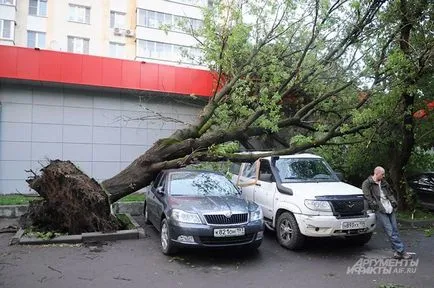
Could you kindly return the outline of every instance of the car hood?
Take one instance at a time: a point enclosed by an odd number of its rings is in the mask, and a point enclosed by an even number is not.
[[[302,183],[282,183],[283,186],[289,188],[293,190],[294,195],[299,195],[305,197],[312,197],[330,195],[361,195],[363,194],[362,190],[356,187],[343,182],[304,182]]]
[[[257,205],[251,202],[245,200],[239,197],[233,196],[193,196],[195,197],[187,196],[173,196],[169,198],[168,204],[171,209],[179,209],[187,212],[204,213],[214,213],[231,211],[233,213],[246,213],[256,209]]]

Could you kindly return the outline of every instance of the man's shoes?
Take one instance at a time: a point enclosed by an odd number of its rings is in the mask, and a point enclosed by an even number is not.
[[[395,252],[393,256],[394,259],[399,259],[397,260],[403,259],[407,260],[412,258],[412,257],[409,253],[405,252]]]

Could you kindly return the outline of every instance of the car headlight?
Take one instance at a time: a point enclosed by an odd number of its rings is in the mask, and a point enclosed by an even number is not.
[[[318,211],[332,212],[332,209],[329,202],[328,201],[316,200],[305,200],[304,203],[307,208],[311,210]]]
[[[189,223],[200,224],[202,223],[197,213],[190,213],[177,209],[173,209],[172,211],[172,215],[173,219],[179,222]]]
[[[263,217],[262,209],[259,206],[255,211],[251,211],[250,214],[250,221],[254,221],[261,220]]]

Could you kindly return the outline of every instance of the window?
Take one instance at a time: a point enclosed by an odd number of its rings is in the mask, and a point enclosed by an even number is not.
[[[138,57],[149,58],[171,61],[177,62],[188,63],[193,63],[195,59],[194,57],[201,55],[200,49],[195,48],[186,46],[182,46],[173,44],[143,40],[137,39],[137,53]]]
[[[68,52],[78,53],[85,54],[89,54],[89,39],[77,37],[68,36]]]
[[[112,11],[110,13],[110,28],[114,28],[116,27],[123,28],[125,25],[125,13],[124,13]]]
[[[27,36],[27,47],[33,48],[37,47],[38,48],[45,48],[45,36],[46,34],[42,32],[30,31],[28,31]]]
[[[239,176],[238,183],[239,186],[248,186],[253,184],[256,182],[257,162],[253,163],[244,163],[242,164],[241,173]]]
[[[86,24],[90,24],[90,7],[81,6],[75,5],[70,4],[69,19],[69,21],[73,22],[77,22]]]
[[[15,5],[15,0],[0,0],[0,4],[9,5]]]
[[[109,44],[109,53],[111,57],[120,58],[124,58],[125,52],[125,44],[121,43],[111,42]]]
[[[192,26],[195,30],[201,28],[203,24],[203,21],[198,19],[189,18],[181,16],[164,13],[149,10],[139,9],[138,14],[138,25],[144,26],[144,27],[160,29],[163,26],[168,26],[168,29],[179,32],[183,32],[183,25],[188,27]]]
[[[13,21],[11,20],[4,20],[0,19],[0,38],[13,40],[13,26],[14,28]]]
[[[29,14],[32,15],[37,16],[41,16],[46,17],[47,15],[47,0],[29,0]]]
[[[189,5],[198,6],[207,6],[208,4],[208,0],[172,0],[170,1],[177,2]]]

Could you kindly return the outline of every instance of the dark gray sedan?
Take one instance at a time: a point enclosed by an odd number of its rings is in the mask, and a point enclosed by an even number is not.
[[[207,247],[241,246],[256,249],[261,245],[264,226],[261,208],[257,204],[241,199],[239,191],[224,175],[210,171],[188,170],[164,170],[156,177],[147,195],[144,206],[144,216],[147,224],[152,223],[161,234],[161,248],[163,253],[167,255],[176,252],[178,247],[193,247],[198,246]]]

